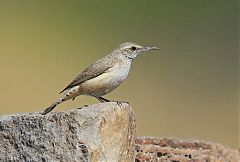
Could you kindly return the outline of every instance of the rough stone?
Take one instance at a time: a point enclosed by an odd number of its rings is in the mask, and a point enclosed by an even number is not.
[[[0,116],[0,161],[79,161],[108,162],[119,161],[121,162],[134,161],[135,153],[134,147],[135,141],[135,118],[130,106],[124,102],[122,105],[112,102],[88,106],[81,109],[77,109],[65,111],[52,112],[44,116],[39,113],[28,113]]]
[[[136,138],[136,126],[134,114],[130,106],[126,103],[119,103],[111,102],[87,106],[81,109],[52,112],[44,116],[39,113],[28,113],[0,116],[0,161],[29,161],[33,162],[38,161],[55,161],[63,162],[67,161],[72,162],[76,161],[81,162],[146,162],[240,162],[240,155],[239,150],[230,148],[217,143],[195,140],[180,140],[168,138],[142,137]]]
[[[230,148],[217,143],[201,141],[197,140],[179,140],[168,138],[141,137],[137,138],[135,147],[136,151],[136,157],[135,162],[144,162],[148,161],[159,162],[240,162],[240,155],[239,150]]]

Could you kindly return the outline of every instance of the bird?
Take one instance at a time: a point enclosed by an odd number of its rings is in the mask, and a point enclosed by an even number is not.
[[[118,87],[127,77],[129,73],[133,60],[143,52],[146,52],[152,50],[158,50],[161,48],[155,47],[149,47],[142,46],[132,42],[124,42],[119,45],[115,48],[107,55],[100,59],[96,61],[86,68],[69,83],[60,93],[64,94],[42,112],[42,116],[50,112],[58,105],[63,102],[71,99],[74,100],[77,96],[82,95],[86,95],[94,97],[101,102],[111,102],[102,96],[112,91]]]

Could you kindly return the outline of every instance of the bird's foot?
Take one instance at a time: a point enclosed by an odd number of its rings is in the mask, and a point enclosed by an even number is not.
[[[76,109],[82,109],[89,106],[90,105],[85,105],[82,107]]]
[[[121,107],[123,103],[120,101],[116,101],[116,103],[117,103],[119,107]]]
[[[125,103],[129,104],[129,102],[123,101],[112,101],[118,104],[119,107],[120,105],[120,107]]]

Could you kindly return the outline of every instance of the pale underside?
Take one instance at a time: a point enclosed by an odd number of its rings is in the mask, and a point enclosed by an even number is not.
[[[85,95],[88,94],[93,93],[98,96],[101,96],[106,94],[110,92],[119,86],[122,82],[127,76],[129,72],[131,64],[129,63],[117,63],[116,65],[110,68],[104,73],[96,77],[86,81],[79,86],[79,91],[80,93]]]

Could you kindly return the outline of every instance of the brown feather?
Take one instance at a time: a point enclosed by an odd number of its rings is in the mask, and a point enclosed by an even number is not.
[[[107,70],[115,65],[116,59],[109,59],[109,57],[114,57],[114,55],[108,55],[106,56],[92,64],[84,70],[76,77],[73,80],[67,87],[63,89],[60,93],[64,92],[66,90],[78,85],[88,80],[98,76],[106,72]]]

